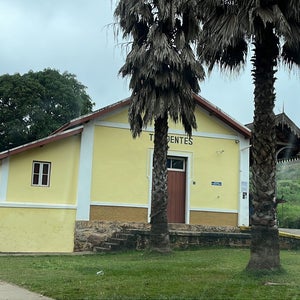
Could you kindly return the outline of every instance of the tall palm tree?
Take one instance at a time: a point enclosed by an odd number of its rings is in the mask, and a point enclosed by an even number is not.
[[[249,45],[252,44],[254,53],[251,60],[253,65],[252,74],[254,85],[254,123],[252,153],[253,161],[253,196],[254,214],[252,218],[252,230],[251,255],[247,268],[256,270],[261,269],[276,269],[280,267],[280,260],[279,243],[276,212],[275,176],[276,168],[275,145],[275,118],[273,110],[276,96],[274,86],[276,73],[279,61],[283,61],[290,67],[294,65],[300,66],[300,1],[296,0],[212,0],[199,2],[199,11],[202,15],[203,20],[203,30],[200,35],[198,51],[201,61],[206,62],[210,71],[216,65],[225,70],[233,71],[242,67],[245,63]]]
[[[151,202],[151,222],[150,249],[165,252],[170,251],[169,234],[167,216],[167,185],[168,117],[176,122],[181,121],[188,136],[192,134],[192,129],[197,127],[194,112],[194,101],[191,93],[200,91],[198,81],[204,77],[203,67],[196,60],[192,47],[199,32],[199,21],[195,12],[196,0],[138,0],[134,1],[120,0],[115,10],[115,15],[125,38],[132,38],[131,49],[127,56],[126,61],[120,72],[122,76],[130,76],[131,102],[129,110],[129,123],[134,138],[140,135],[143,129],[154,121],[154,141],[152,195]]]

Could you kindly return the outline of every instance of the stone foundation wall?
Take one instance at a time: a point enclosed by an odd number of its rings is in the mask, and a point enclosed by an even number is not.
[[[250,246],[251,238],[251,233],[248,231],[243,233],[240,228],[228,226],[229,227],[219,227],[198,225],[176,224],[169,224],[170,238],[173,249],[185,249],[193,247],[210,246],[248,247]],[[101,247],[116,233],[129,231],[133,234],[136,241],[136,249],[144,249],[148,247],[150,224],[145,223],[105,221],[76,221],[74,251],[93,251],[93,247]],[[281,249],[300,249],[300,239],[282,236],[279,239]]]
[[[151,225],[146,223],[128,222],[102,221],[77,221],[75,229],[75,237],[74,250],[75,252],[84,251],[93,251],[93,247],[103,246],[103,244],[117,232],[123,232],[129,230],[133,230],[138,234],[137,239],[137,248],[142,248],[143,243],[147,244],[146,237]],[[169,228],[170,232],[174,231],[179,232],[208,232],[239,233],[240,229],[236,227],[218,227],[198,225],[176,224],[169,224]],[[141,232],[145,232],[146,236],[141,237]]]
[[[142,223],[138,223],[130,222],[130,223],[110,221],[77,221],[75,227],[74,250],[75,252],[84,251],[93,251],[93,248],[99,246],[101,247],[114,233],[121,232],[130,229],[138,229],[143,230],[151,228],[149,224]]]
[[[206,232],[174,231],[170,231],[170,240],[172,249],[179,249],[181,250],[195,248],[212,246],[229,247],[249,247],[251,240],[251,235],[246,233],[219,232]],[[150,235],[149,231],[136,231],[136,249],[141,250],[146,249],[148,245],[149,241]]]

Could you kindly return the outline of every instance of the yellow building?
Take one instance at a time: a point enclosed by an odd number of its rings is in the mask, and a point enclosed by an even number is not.
[[[87,220],[149,222],[152,181],[153,127],[144,130],[140,138],[133,139],[129,130],[128,113],[129,100],[124,100],[71,121],[46,138],[0,153],[0,252],[72,252],[74,244],[74,230],[76,220]],[[195,95],[196,108],[195,112],[198,128],[189,139],[180,124],[169,123],[168,181],[169,198],[168,215],[169,223],[179,223],[224,226],[235,226],[248,225],[249,147],[250,131],[205,99]]]

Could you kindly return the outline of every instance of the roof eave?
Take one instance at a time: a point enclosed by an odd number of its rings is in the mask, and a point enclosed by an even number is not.
[[[228,125],[241,134],[246,138],[250,138],[251,136],[251,130],[249,129],[245,126],[234,120],[234,119],[224,112],[219,108],[204,98],[199,95],[195,94],[194,93],[194,98],[197,104],[198,104],[206,110],[212,115],[214,115],[223,122]]]
[[[41,147],[52,142],[60,140],[70,136],[76,135],[81,133],[83,129],[83,126],[79,127],[55,134],[56,135],[51,135],[45,138],[34,141],[11,149],[4,151],[0,153],[0,160],[4,159],[12,155],[13,155],[32,149],[39,147]]]
[[[102,116],[110,112],[128,105],[130,101],[130,98],[125,98],[127,99],[122,100],[111,105],[107,106],[89,114],[76,118],[65,124],[52,133],[52,135],[61,132],[78,125],[84,124],[94,119]]]
[[[300,130],[292,120],[283,112],[275,116],[275,118],[276,126],[280,125],[278,124],[286,125],[291,131],[293,133],[299,138],[300,138]]]
[[[126,107],[130,104],[130,97],[110,105],[91,113],[74,119],[62,126],[47,137],[24,145],[8,150],[0,153],[0,160],[10,156],[14,154],[20,153],[27,150],[42,146],[47,144],[64,138],[70,136],[78,134],[82,132],[84,124],[92,120],[102,116],[113,111]],[[210,113],[208,114],[215,115],[219,119],[242,135],[246,138],[251,138],[251,130],[236,121],[227,114],[204,98],[196,94],[193,94],[194,99],[198,105],[204,109]]]

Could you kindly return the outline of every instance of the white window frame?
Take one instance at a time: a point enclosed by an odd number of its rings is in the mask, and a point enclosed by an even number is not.
[[[168,170],[181,172],[185,172],[186,166],[186,159],[182,157],[169,156],[167,157],[168,161],[170,158],[171,162],[171,167],[168,167]],[[183,162],[183,168],[181,169],[177,168],[173,168],[172,165],[172,161],[175,160],[179,160]]]
[[[31,185],[34,186],[45,187],[49,187],[50,185],[50,180],[51,166],[51,162],[41,161],[33,161],[32,166],[32,172]],[[39,164],[39,172],[37,173],[33,172],[35,171],[35,165]],[[49,166],[48,167],[48,172],[44,174],[43,171],[45,165]],[[34,183],[34,179],[35,175],[38,175],[38,183]],[[47,176],[47,180],[46,184],[43,184],[43,176]]]

